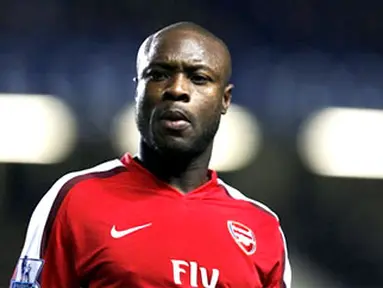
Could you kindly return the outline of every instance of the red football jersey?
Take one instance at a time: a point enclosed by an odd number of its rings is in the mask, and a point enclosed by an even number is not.
[[[214,171],[209,171],[212,180],[190,193],[182,194],[153,175],[127,154],[120,160],[113,160],[87,170],[71,173],[58,180],[38,204],[31,218],[20,260],[13,278],[13,283],[30,282],[39,282],[42,288],[111,287],[253,287],[291,287],[291,271],[287,255],[286,244],[277,216],[262,204],[248,198],[219,179]]]

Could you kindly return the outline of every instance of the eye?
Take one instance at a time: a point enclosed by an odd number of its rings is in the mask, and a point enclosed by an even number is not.
[[[163,81],[167,79],[168,79],[169,75],[164,71],[154,70],[147,72],[147,78],[148,78],[152,81],[158,82]]]
[[[211,81],[211,79],[207,76],[199,74],[195,74],[190,77],[190,78],[193,83],[197,85],[204,85]]]

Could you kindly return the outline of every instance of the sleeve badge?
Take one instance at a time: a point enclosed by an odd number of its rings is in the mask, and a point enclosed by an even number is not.
[[[19,259],[10,284],[10,288],[39,288],[40,286],[38,283],[38,278],[42,270],[44,264],[44,260],[41,259],[29,258],[26,256]]]

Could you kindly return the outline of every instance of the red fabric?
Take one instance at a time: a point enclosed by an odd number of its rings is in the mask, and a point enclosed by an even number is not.
[[[129,155],[125,155],[122,160],[126,169],[106,177],[88,177],[72,186],[62,202],[55,217],[43,255],[45,262],[40,281],[42,288],[65,288],[90,287],[94,288],[159,287],[264,287],[272,288],[283,287],[283,277],[285,251],[278,220],[271,214],[250,202],[231,198],[224,187],[217,182],[217,174],[210,170],[211,180],[194,191],[184,195],[156,178],[141,166]],[[230,232],[228,221],[240,223],[233,229],[239,233]],[[256,249],[250,256],[244,251],[251,251],[254,243]],[[137,228],[133,233],[130,228]],[[124,231],[129,233],[122,237]]]

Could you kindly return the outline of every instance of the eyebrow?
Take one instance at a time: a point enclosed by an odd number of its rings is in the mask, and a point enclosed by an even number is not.
[[[145,71],[151,68],[155,67],[159,67],[168,70],[179,68],[180,66],[179,62],[173,61],[153,61],[146,67]],[[208,66],[203,64],[197,64],[184,62],[180,64],[183,68],[184,66],[186,70],[190,70],[194,71],[199,70],[205,70],[215,75],[216,75],[216,72]]]

